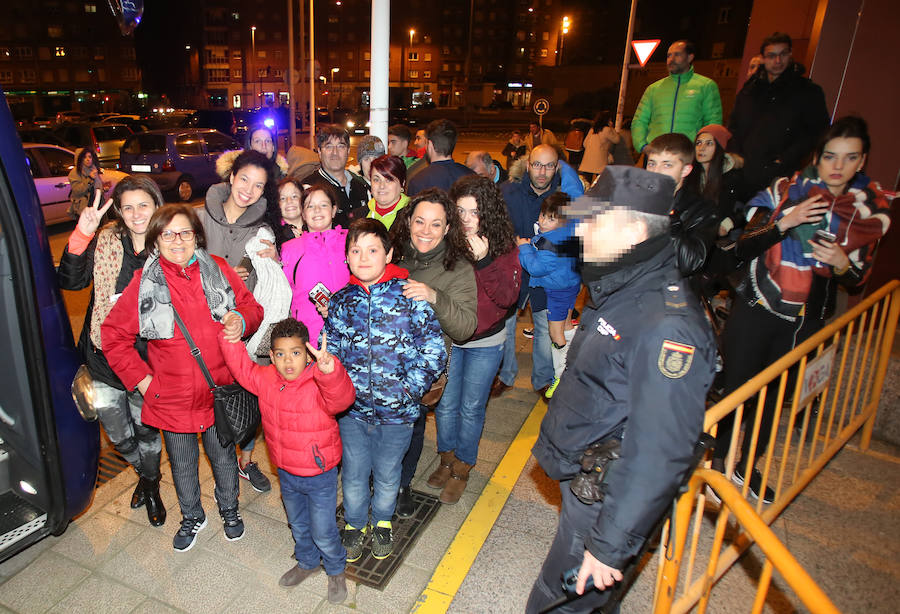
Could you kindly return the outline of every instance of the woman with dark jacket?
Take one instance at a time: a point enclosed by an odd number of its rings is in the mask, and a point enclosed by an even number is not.
[[[149,222],[154,211],[165,204],[156,182],[144,177],[127,176],[116,185],[111,198],[104,206],[100,207],[100,193],[96,192],[93,204],[82,209],[78,222],[63,252],[58,270],[58,279],[61,289],[80,290],[94,283],[79,341],[79,347],[93,382],[93,404],[103,427],[116,449],[136,470],[139,480],[131,499],[132,510],[146,505],[148,520],[154,526],[161,526],[166,520],[166,511],[159,494],[161,443],[158,429],[143,424],[141,419],[142,395],[132,388],[127,389],[111,368],[101,348],[101,325],[135,273],[142,268],[147,257],[145,238]],[[98,230],[102,218],[111,207],[116,214],[117,220]],[[145,353],[145,344],[139,343],[138,352]]]
[[[90,149],[86,148],[77,149],[74,166],[67,176],[70,184],[70,204],[67,212],[74,219],[78,219],[81,211],[93,203],[95,191],[103,190],[103,185],[100,177],[101,172],[96,158]]]
[[[453,342],[446,386],[442,397],[435,410],[437,445],[441,463],[426,482],[431,488],[441,488],[440,501],[451,505],[459,500],[466,483],[454,464],[471,467],[475,464],[492,382],[502,360],[505,335],[505,320],[517,301],[522,275],[515,235],[501,192],[491,180],[477,175],[460,178],[451,188],[450,198],[454,203],[475,264],[475,277],[477,289],[477,325],[474,334],[466,340]]]
[[[740,215],[736,210],[738,199],[737,195],[741,178],[740,161],[724,151],[732,134],[722,125],[711,124],[700,129],[695,139],[695,158],[692,172],[686,180],[704,200],[717,204],[717,215],[719,222],[718,236],[724,236],[740,222]]]
[[[176,318],[176,312],[195,343],[217,386],[233,382],[217,340],[221,330],[229,342],[253,334],[261,323],[263,311],[234,270],[223,259],[206,252],[206,236],[193,207],[179,204],[159,207],[150,220],[145,240],[150,252],[143,268],[136,272],[101,327],[101,338],[108,362],[127,390],[137,389],[144,397],[142,423],[162,430],[182,517],[181,525],[172,542],[176,552],[193,548],[197,533],[206,526],[198,474],[199,452],[197,434],[201,437],[215,480],[215,496],[228,541],[241,539],[245,528],[238,510],[238,468],[233,444],[223,448],[218,440],[213,411],[213,396]],[[134,346],[138,336],[146,341],[147,353],[143,357]]]
[[[463,342],[471,337],[477,326],[477,289],[471,254],[455,204],[442,189],[429,189],[418,193],[398,215],[392,226],[391,233],[395,263],[409,271],[410,280],[404,290],[405,297],[417,300],[425,300],[430,303],[441,326],[446,342]],[[409,450],[404,458],[396,513],[401,517],[409,517],[414,511],[410,485],[423,447],[426,411],[422,411],[415,424]],[[458,461],[453,464],[454,474],[464,487],[472,465]]]

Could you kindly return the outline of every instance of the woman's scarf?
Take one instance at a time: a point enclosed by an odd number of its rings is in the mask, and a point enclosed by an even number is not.
[[[158,251],[154,251],[148,258],[144,265],[140,281],[138,302],[139,310],[140,336],[146,339],[169,339],[173,337],[175,328],[174,311],[170,292]],[[219,266],[203,248],[196,248],[192,262],[198,263],[202,287],[212,319],[219,321],[231,310],[235,308],[235,294],[230,284]]]
[[[792,321],[800,314],[809,294],[814,275],[832,277],[831,267],[814,259],[809,241],[818,229],[828,230],[836,236],[836,242],[854,266],[865,274],[871,264],[875,244],[886,233],[890,223],[890,207],[880,185],[859,172],[852,179],[846,192],[835,197],[816,173],[813,166],[791,178],[780,178],[748,203],[748,207],[762,207],[772,209],[771,221],[778,221],[796,205],[811,197],[819,196],[832,207],[820,223],[814,224],[803,224],[793,229],[787,237],[750,263],[750,277],[756,297],[764,307],[778,316]]]
[[[94,252],[93,275],[94,300],[90,323],[90,338],[96,349],[102,349],[101,342],[101,325],[115,305],[111,298],[116,294],[116,285],[122,268],[124,257],[124,248],[122,239],[114,226],[107,226],[99,232]]]
[[[264,315],[262,323],[247,342],[246,347],[251,358],[267,355],[270,348],[270,330],[274,324],[288,317],[293,296],[291,287],[280,264],[271,258],[260,257],[257,253],[268,247],[262,243],[263,239],[273,243],[276,237],[268,227],[262,227],[257,230],[257,234],[245,244],[246,253],[250,259],[257,276],[257,280],[253,294],[259,304],[263,307]]]

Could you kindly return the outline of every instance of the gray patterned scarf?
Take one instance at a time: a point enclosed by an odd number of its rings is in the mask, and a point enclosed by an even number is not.
[[[171,296],[158,252],[149,256],[143,268],[139,290],[139,310],[140,336],[146,339],[171,339],[174,335],[175,322]],[[221,321],[225,314],[235,307],[235,294],[230,284],[219,266],[204,249],[197,248],[194,253],[194,257],[198,263],[202,287],[211,316],[216,321]]]

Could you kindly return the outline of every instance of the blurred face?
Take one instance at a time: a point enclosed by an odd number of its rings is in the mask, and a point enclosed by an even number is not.
[[[557,170],[558,162],[558,156],[555,150],[550,147],[540,146],[533,149],[529,159],[528,172],[530,177],[530,181],[534,191],[540,194],[549,189],[550,184]]]
[[[541,132],[539,124],[535,123],[531,123],[530,125],[529,123],[529,130],[532,135],[539,135]]]
[[[306,223],[308,230],[314,232],[327,230],[331,229],[333,219],[337,208],[331,202],[326,193],[320,190],[315,190],[307,196],[303,209],[303,219]]]
[[[511,142],[516,145],[521,144],[522,140],[522,136],[521,133],[517,132],[513,132],[511,135]]]
[[[241,208],[246,208],[256,203],[262,197],[264,188],[267,180],[267,174],[265,169],[252,165],[248,165],[231,174],[231,199],[234,204]]]
[[[478,235],[480,220],[478,210],[478,205],[474,196],[463,196],[457,202],[457,211],[463,227],[464,233],[467,237]]]
[[[480,176],[493,179],[493,163],[488,167],[480,155],[470,155],[467,157],[466,164],[467,167]]]
[[[629,251],[632,247],[646,238],[646,230],[643,225],[635,222],[629,223],[627,213],[621,209],[612,209],[583,220],[576,226],[575,235],[582,239],[584,261],[592,263],[610,263],[619,259]],[[639,234],[643,228],[644,238]]]
[[[378,281],[384,274],[387,265],[392,259],[392,249],[386,252],[380,239],[375,234],[361,234],[350,247],[347,253],[348,266],[352,274],[367,288],[372,284]]]
[[[377,204],[382,207],[388,207],[394,205],[400,197],[402,191],[402,187],[399,181],[387,175],[380,173],[377,169],[372,169],[371,175],[372,193]]]
[[[189,219],[184,214],[176,214],[159,235],[156,245],[161,257],[184,268],[193,256],[196,244],[196,239]]]
[[[670,152],[664,151],[665,152],[650,154],[648,158],[646,170],[669,176],[676,182],[676,191],[681,188],[683,178],[687,176],[692,169],[692,165],[684,163],[678,155]]]
[[[410,220],[410,236],[412,245],[421,253],[427,253],[436,247],[448,232],[449,228],[444,207],[439,203],[427,201],[422,201],[416,207]]]
[[[305,344],[299,337],[290,337],[274,339],[270,353],[270,358],[280,376],[289,382],[297,379],[306,367],[309,361]]]
[[[763,55],[756,55],[751,58],[748,67],[747,78],[752,77],[756,72],[759,67],[763,62]]]
[[[119,213],[126,227],[132,235],[142,235],[146,233],[147,227],[149,220],[156,208],[156,206],[152,196],[143,190],[130,190],[122,193],[119,205]]]
[[[770,81],[774,80],[778,77],[790,66],[792,57],[791,47],[784,43],[768,45],[764,48],[763,61],[768,78]]]
[[[835,195],[841,195],[856,173],[863,169],[867,157],[863,152],[863,143],[861,139],[840,137],[829,140],[826,144],[822,154],[816,164],[818,175],[825,183],[831,193]]]
[[[715,152],[715,140],[712,135],[705,133],[700,133],[695,140],[695,156],[698,162],[702,163],[705,167],[711,161]]]
[[[275,147],[272,138],[271,133],[266,130],[257,130],[252,134],[250,143],[251,149],[263,154],[268,158],[271,159],[275,151]]]
[[[425,147],[427,140],[425,134],[425,130],[418,130],[415,137],[414,144],[415,149],[421,149]]]
[[[287,183],[279,189],[279,203],[281,215],[284,220],[298,227],[302,221],[302,195],[300,190],[292,183]]]
[[[93,161],[93,154],[89,152],[84,155],[83,160],[83,168],[88,168],[92,166],[93,166],[94,162]]]
[[[365,178],[371,181],[371,166],[374,159],[371,157],[367,157],[359,160],[360,164],[360,168],[361,172]]]
[[[674,75],[681,74],[687,71],[694,59],[694,55],[690,55],[686,52],[684,43],[679,42],[672,45],[668,49],[666,62],[669,73]]]
[[[408,141],[397,136],[389,135],[388,140],[388,154],[400,157],[407,155]]]
[[[563,224],[563,220],[555,216],[551,215],[540,214],[538,220],[538,226],[541,233],[545,233],[560,228]]]
[[[322,168],[332,176],[336,176],[344,172],[349,156],[349,146],[343,142],[338,138],[329,138],[322,146],[319,152]]]

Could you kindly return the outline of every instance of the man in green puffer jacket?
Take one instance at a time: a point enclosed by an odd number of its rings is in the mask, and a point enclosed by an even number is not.
[[[721,123],[722,117],[721,100],[717,84],[709,78],[694,73],[693,68],[695,49],[691,41],[681,40],[670,45],[667,54],[667,67],[670,75],[647,87],[640,101],[632,122],[632,134],[635,150],[641,152],[646,145],[659,135],[672,132],[682,133],[693,141],[699,128],[712,123]]]

